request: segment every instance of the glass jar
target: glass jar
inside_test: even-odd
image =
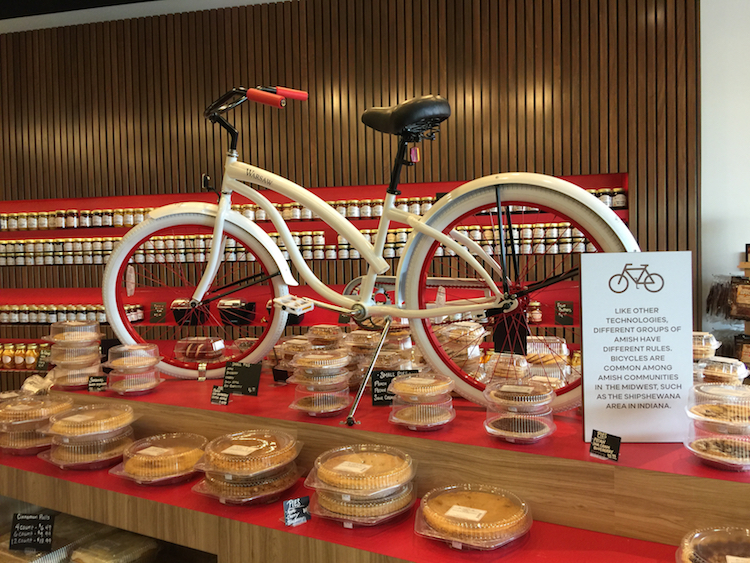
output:
[[[135,222],[135,218],[134,209],[128,208],[123,210],[123,226],[129,228],[134,226]]]
[[[483,226],[481,236],[482,240],[487,241],[491,241],[495,239],[495,234],[497,234],[497,230],[492,226]]]
[[[384,199],[373,199],[372,202],[372,217],[380,217],[383,215],[383,211]]]
[[[405,248],[405,244],[401,243],[396,243],[395,246],[395,253],[396,257],[401,257]]]
[[[541,308],[541,303],[537,301],[530,301],[528,306],[527,313],[527,319],[530,324],[540,324],[543,320],[543,316]]]
[[[552,239],[546,239],[546,248],[545,253],[547,254],[554,255],[559,253],[559,246],[556,238]]]
[[[358,200],[348,200],[347,205],[347,209],[346,216],[349,218],[359,218],[361,214],[360,205]]]
[[[338,258],[343,260],[348,259],[349,259],[350,253],[349,249],[349,245],[345,244],[343,244],[338,246]]]
[[[26,305],[22,305],[19,309],[19,318],[18,322],[22,324],[28,324],[29,322],[29,307]]]
[[[110,227],[114,226],[114,217],[115,211],[112,209],[103,209],[102,212],[102,227]]]
[[[134,224],[138,224],[144,221],[145,219],[145,209],[143,208],[135,208],[133,216],[133,220]]]
[[[91,227],[91,211],[86,210],[82,210],[79,215],[79,226],[82,228],[87,228]]]
[[[60,306],[53,306],[55,305],[47,307],[47,322],[52,323],[58,322],[59,314],[58,310]]]
[[[522,225],[521,224],[519,231],[521,240],[522,239],[531,239],[533,234],[533,231],[531,225],[526,224]]]
[[[8,219],[7,223],[8,225],[7,230],[10,231],[17,231],[18,229],[18,214],[16,213],[11,213],[9,214],[8,215]]]
[[[290,233],[294,245],[299,246],[301,245],[301,240],[300,233],[298,232],[294,232],[294,231]]]
[[[22,231],[28,230],[28,213],[17,213],[17,230]]]
[[[339,201],[335,201],[334,205],[335,209],[338,213],[344,217],[346,217],[347,211],[347,200],[337,200]]]
[[[41,212],[37,214],[37,228],[40,230],[46,230],[50,228],[49,223],[49,212]]]
[[[37,324],[48,324],[48,310],[46,306],[42,305],[37,306]]]
[[[80,322],[81,321],[85,321],[86,319],[86,307],[83,305],[77,305],[74,307],[75,313],[75,320]]]
[[[434,257],[440,257],[444,256],[444,248],[442,245],[438,244],[435,249]]]
[[[8,370],[13,369],[14,365],[14,358],[15,354],[14,345],[9,343],[3,345],[3,350],[1,358],[2,360],[2,369]]]
[[[318,260],[326,259],[325,258],[325,250],[324,245],[315,245],[313,248],[313,259]]]
[[[545,224],[534,224],[532,227],[532,239],[543,239],[545,236]]]
[[[386,234],[386,243],[395,243],[396,241],[396,229],[388,229],[388,230]]]
[[[421,212],[423,215],[427,213],[431,208],[434,204],[435,198],[432,196],[427,196],[422,198],[421,203]]]
[[[609,207],[612,207],[612,200],[613,192],[611,188],[601,188],[596,191],[596,194],[599,200],[600,201]]]
[[[628,205],[627,200],[627,196],[624,188],[614,188],[612,191],[612,209],[625,209]]]
[[[395,253],[395,244],[393,243],[387,243],[384,245],[383,254],[383,258],[394,258],[396,254]]]
[[[549,223],[545,225],[545,237],[548,239],[556,239],[560,236],[559,233],[559,227],[557,223]]]
[[[312,245],[304,245],[301,247],[301,251],[303,259],[308,260],[312,260],[313,258],[313,249]]]
[[[259,207],[258,206],[255,210],[255,220],[258,221],[263,221],[267,218],[265,210]]]
[[[520,243],[520,254],[527,255],[533,254],[532,253],[533,248],[532,245],[532,240],[530,239],[522,239]]]
[[[286,203],[282,205],[282,206],[281,214],[284,221],[290,221],[292,218],[292,207],[291,203]]]
[[[255,220],[255,213],[254,206],[251,204],[246,204],[241,206],[241,212],[243,216],[251,220]]]
[[[26,344],[21,343],[15,345],[13,369],[18,370],[24,370],[26,367],[25,357],[26,355]]]
[[[121,208],[115,209],[113,213],[112,226],[117,227],[124,227],[124,218],[125,210]]]
[[[336,247],[336,245],[325,245],[325,259],[330,260],[335,260],[337,256]]]
[[[66,251],[68,252],[63,252],[63,264],[66,265],[72,265],[74,264],[74,260],[73,253],[72,251]]]
[[[586,252],[589,253],[594,253],[598,252],[598,250],[594,243],[590,241],[586,241]]]
[[[360,208],[359,206],[360,213],[360,217],[364,218],[368,218],[372,216],[372,199],[364,199],[360,201]]]
[[[308,208],[300,204],[300,220],[312,220],[312,211]]]
[[[482,240],[482,228],[478,225],[473,225],[468,228],[468,235],[470,239],[476,242]]]
[[[577,237],[572,239],[572,253],[586,253],[586,248],[584,240],[582,237]]]
[[[395,201],[395,207],[400,210],[403,211],[408,212],[409,210],[409,202],[408,198],[397,198]]]
[[[360,255],[359,250],[352,246],[351,246],[349,250],[349,258],[352,259],[359,259]]]
[[[102,227],[103,225],[102,218],[103,210],[93,210],[91,213],[91,227]]]
[[[560,254],[568,254],[572,253],[573,246],[571,238],[561,238],[559,241],[558,248]]]
[[[90,304],[85,306],[86,312],[86,321],[92,322],[96,322],[96,307]]]
[[[65,228],[78,228],[79,220],[78,209],[68,209],[65,214]]]
[[[532,254],[545,254],[546,250],[545,239],[532,239]]]
[[[107,323],[106,311],[103,305],[98,305],[95,307],[96,311],[96,321],[100,323],[101,324]]]
[[[310,231],[303,231],[305,232],[301,232],[301,234],[300,241],[302,245],[307,246],[312,246],[313,244],[313,233]]]
[[[404,228],[398,228],[400,229],[396,229],[395,240],[396,243],[405,243],[408,237],[408,229]]]
[[[7,231],[8,229],[8,214],[6,213],[1,213],[0,216],[0,231]]]
[[[486,254],[491,255],[493,255],[494,248],[493,247],[492,241],[484,241],[482,248]]]
[[[422,212],[421,207],[421,199],[417,197],[409,198],[409,212],[420,216]]]
[[[38,230],[38,213],[34,212],[32,212],[28,214],[27,221],[27,226],[28,230]]]
[[[62,239],[63,249],[64,252],[72,252],[73,250],[73,239]]]
[[[325,235],[324,231],[315,231],[312,233],[313,237],[313,245],[317,246],[320,245],[325,245]]]
[[[62,249],[62,244],[60,243],[59,245],[55,244],[55,249],[53,253],[53,261],[54,265],[62,265],[64,262],[64,257]]]
[[[301,204],[300,204],[296,202],[292,202],[290,205],[291,220],[300,220],[301,218]]]
[[[21,252],[14,252],[14,264],[11,265],[20,266],[25,266],[26,264],[26,260],[25,253]]]

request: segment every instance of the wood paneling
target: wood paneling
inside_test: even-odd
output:
[[[308,103],[291,101],[285,111],[247,104],[233,115],[241,131],[241,157],[308,186],[386,184],[394,139],[365,129],[358,117],[367,106],[393,104],[415,95],[435,93],[448,97],[454,110],[435,143],[423,143],[423,162],[405,173],[408,181],[458,181],[499,171],[524,170],[559,175],[629,172],[631,226],[644,250],[692,250],[698,266],[699,112],[698,0],[548,0],[407,0],[307,0],[196,12],[1,35],[0,45],[0,200],[145,194],[196,190],[202,171],[219,179],[225,138],[202,118],[202,109],[232,85],[282,84],[310,91]]]

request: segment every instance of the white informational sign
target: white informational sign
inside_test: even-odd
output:
[[[584,439],[590,442],[593,429],[621,437],[623,442],[682,442],[689,424],[684,410],[692,383],[692,262],[690,252],[645,252],[641,253],[616,253],[586,254],[581,257],[581,286],[583,373]]]

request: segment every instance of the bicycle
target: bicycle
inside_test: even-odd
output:
[[[608,284],[611,291],[618,294],[625,292],[629,286],[629,280],[634,281],[636,289],[642,286],[651,293],[656,293],[662,290],[664,286],[664,279],[660,274],[647,272],[648,264],[642,264],[640,268],[634,268],[632,263],[626,263],[621,273],[613,275],[609,280]],[[633,276],[633,272],[637,272],[637,277]]]
[[[532,297],[575,293],[578,257],[521,256],[517,228],[527,220],[544,223],[557,220],[589,239],[599,252],[640,251],[631,233],[614,212],[583,189],[560,179],[532,173],[495,174],[469,181],[443,197],[422,217],[394,206],[409,144],[434,139],[440,125],[452,113],[446,100],[438,96],[422,96],[388,108],[371,108],[361,115],[364,125],[398,138],[398,147],[377,231],[372,243],[324,200],[288,179],[238,160],[238,131],[223,115],[248,100],[283,109],[287,99],[306,100],[306,92],[279,87],[234,88],[207,106],[204,116],[227,131],[229,142],[218,204],[187,202],[160,207],[125,235],[109,259],[103,278],[103,299],[110,325],[122,343],[157,342],[163,357],[159,369],[179,378],[222,377],[225,361],[259,363],[283,334],[291,308],[289,288],[299,285],[289,266],[322,298],[313,304],[340,312],[361,323],[388,317],[408,319],[413,339],[428,365],[455,378],[457,391],[474,402],[483,403],[482,389],[494,373],[487,373],[482,349],[489,347],[523,354],[530,329],[524,312]],[[308,208],[356,248],[367,265],[366,274],[355,283],[357,291],[336,292],[317,277],[303,257],[279,211],[260,191],[268,189]],[[196,248],[191,262],[143,263],[142,251],[163,243],[170,240],[213,241],[205,256]],[[242,195],[265,212],[290,256],[288,262],[263,228],[231,208],[233,191]],[[219,357],[189,358],[176,354],[178,341],[195,336],[211,336],[227,345]],[[383,253],[388,227],[395,221],[412,229],[397,265],[395,276],[382,276],[391,268]],[[178,303],[168,324],[130,321],[124,307],[134,303],[146,304],[146,319],[156,304]],[[580,378],[556,375],[556,410],[568,409],[580,400]],[[494,249],[485,248],[459,227],[476,224],[492,227]],[[245,316],[241,323],[226,317],[216,303],[231,295]],[[385,288],[393,293],[390,303],[376,302],[374,296]],[[478,323],[482,330],[464,331],[468,321]],[[555,349],[550,364],[565,362]],[[240,261],[224,260],[228,247]],[[463,336],[445,338],[451,331]],[[556,335],[563,329],[549,328]]]

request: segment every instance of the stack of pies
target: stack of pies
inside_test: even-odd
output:
[[[295,460],[301,449],[301,445],[290,433],[273,429],[255,429],[221,436],[211,441],[205,448],[204,462],[196,467],[206,472],[205,478],[192,489],[197,492],[217,499],[224,504],[237,504],[241,505],[259,502],[270,502],[295,484],[300,476]]]
[[[156,367],[161,358],[156,344],[139,344],[135,345],[120,345],[109,349],[108,360],[103,366],[114,369],[108,374],[108,388],[122,395],[139,395],[148,393],[154,390],[161,382],[160,374]]]
[[[420,535],[445,541],[455,545],[486,549],[495,549],[523,536],[530,529],[532,521],[528,505],[515,495],[499,488],[485,485],[460,484],[431,490],[423,497],[415,524],[415,532]]]
[[[63,469],[97,469],[114,465],[120,461],[125,450],[133,441],[131,423],[134,419],[132,407],[126,405],[97,404],[74,408],[50,417],[50,425],[46,432],[52,435],[51,450],[40,454],[41,458]]]
[[[529,367],[528,362],[525,356],[519,354],[507,353],[491,353],[491,354],[483,367],[491,380],[499,379],[504,380],[517,380],[529,376]]]
[[[98,323],[94,321],[62,321],[51,324],[51,334],[43,338],[52,342],[50,360],[55,366],[53,371],[54,385],[59,388],[72,389],[85,389],[88,385],[89,377],[101,374],[100,359],[100,341],[102,334]]]
[[[320,349],[321,347],[330,348],[335,348],[339,347],[343,334],[341,328],[337,325],[316,325],[311,327],[310,326],[306,335],[309,342],[313,347]]]
[[[294,369],[294,375],[287,381],[298,384],[295,393],[295,399],[289,408],[317,417],[333,416],[347,408],[351,401],[349,390],[349,381],[350,373],[347,366],[351,360],[347,349],[334,349],[332,350],[316,350],[297,353],[291,363]]]
[[[153,436],[139,440],[133,443],[123,452],[123,463],[111,469],[110,473],[132,480],[140,484],[169,484],[189,479],[195,474],[195,465],[203,456],[203,449],[206,445],[207,439],[200,435],[188,433],[172,433]]]
[[[549,405],[554,397],[554,390],[539,382],[524,379],[513,382],[496,382],[485,387],[484,396],[487,406],[487,415],[484,425],[488,433],[511,443],[528,444],[534,443],[552,434],[556,428],[553,420],[552,411]]]
[[[0,452],[15,455],[34,455],[50,447],[51,441],[50,437],[40,431],[43,427],[48,425],[50,416],[54,414],[68,410],[73,406],[72,400],[66,398],[27,396],[22,396],[0,403]]]
[[[690,533],[685,536],[679,546],[676,555],[677,563],[721,563],[738,562],[750,560],[750,529],[736,527],[728,527],[724,528],[700,529]]]
[[[720,383],[730,385],[741,385],[743,381],[748,374],[745,364],[739,360],[733,358],[723,357],[711,357],[699,361],[698,366],[704,383]]]
[[[527,353],[526,358],[529,368],[529,376],[545,381],[552,387],[560,386],[555,382],[564,382],[570,375],[570,351],[564,338],[553,336],[532,336],[527,338]]]
[[[392,423],[404,426],[411,430],[436,430],[447,424],[455,418],[455,414],[450,393],[453,388],[453,381],[450,377],[428,371],[417,374],[401,375],[393,379],[387,391],[395,395],[389,420]]]
[[[395,448],[370,444],[361,444],[342,447],[327,451],[319,456],[305,482],[306,486],[315,489],[310,508],[311,512],[320,516],[340,522],[347,528],[354,525],[371,526],[389,520],[407,511],[413,503],[415,494],[412,482],[415,472],[413,461],[409,455]]]
[[[693,332],[693,361],[713,357],[716,351],[722,344],[715,338],[713,334],[706,332]]]
[[[461,321],[437,326],[434,330],[436,337],[446,353],[464,372],[471,374],[477,372],[479,369],[482,356],[481,345],[487,333],[483,326],[479,323],[471,321]]]

